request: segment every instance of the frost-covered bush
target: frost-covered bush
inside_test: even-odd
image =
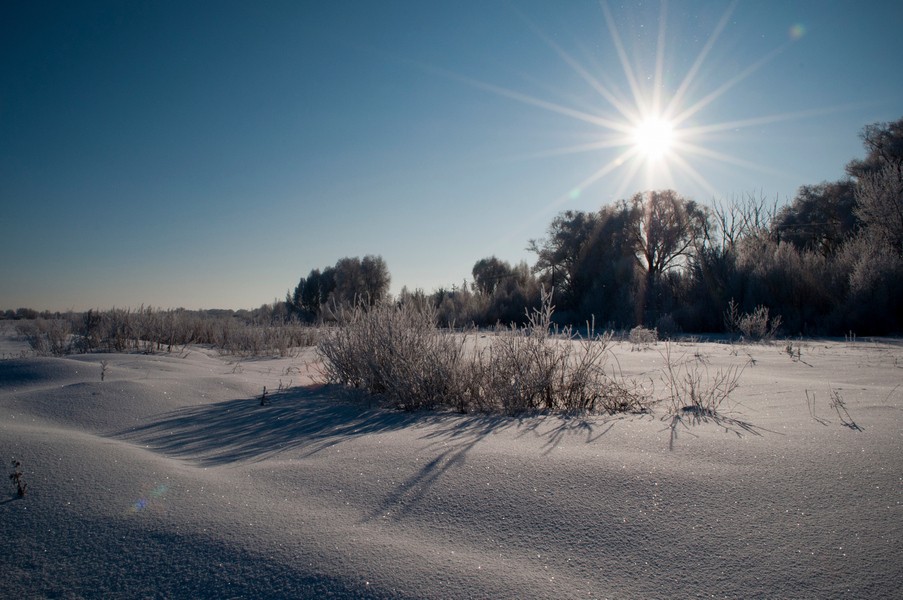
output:
[[[33,321],[27,322],[17,326],[18,333],[24,337],[34,352],[41,356],[61,356],[67,354],[71,351],[71,327],[68,321],[61,319],[47,319],[39,318]]]
[[[653,344],[658,341],[658,332],[656,328],[651,329],[640,326],[636,326],[629,331],[629,341],[633,344],[639,346],[645,346]]]
[[[757,306],[751,313],[740,314],[737,303],[732,299],[725,313],[725,324],[729,331],[740,334],[746,339],[756,341],[772,341],[781,325],[781,316],[770,317],[769,308],[762,305]]]
[[[454,333],[438,329],[436,311],[421,304],[382,305],[369,310],[360,307],[343,315],[339,326],[329,331],[319,345],[328,380],[384,396],[391,405],[409,410],[445,406],[461,411],[489,411],[513,414],[530,411],[601,412],[642,411],[648,409],[649,396],[642,387],[606,371],[610,335],[595,336],[590,324],[588,337],[580,338],[569,328],[557,332],[552,322],[553,307],[549,296],[544,296],[542,308],[529,312],[526,325],[505,328],[481,342],[476,332]]]
[[[318,347],[324,359],[326,377],[331,382],[364,389],[373,394],[382,394],[397,407],[412,410],[453,404],[457,398],[463,401],[468,391],[463,379],[462,361],[465,337],[442,335],[436,327],[437,312],[429,305],[409,303],[399,306],[385,303],[368,309],[362,305],[338,313],[339,325],[330,329]]]

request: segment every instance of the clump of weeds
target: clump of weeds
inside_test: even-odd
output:
[[[28,489],[28,485],[24,480],[24,474],[22,470],[20,461],[14,459],[12,461],[13,471],[9,476],[10,479],[16,487],[17,495],[20,498],[24,497]]]

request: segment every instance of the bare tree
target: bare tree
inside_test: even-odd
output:
[[[756,196],[749,194],[740,199],[732,198],[728,202],[714,201],[711,216],[714,225],[718,231],[718,241],[712,230],[707,228],[706,237],[710,244],[718,243],[722,253],[734,248],[739,240],[745,236],[761,234],[769,229],[778,211],[776,198],[772,203],[768,201],[764,195]]]
[[[683,264],[683,260],[694,252],[702,240],[709,218],[706,210],[694,201],[685,199],[672,190],[664,190],[636,194],[630,202],[640,216],[635,222],[633,236],[638,249],[638,259],[648,278],[655,278],[666,271]]]
[[[645,275],[636,307],[637,322],[642,322],[657,305],[658,286],[663,274],[670,270],[687,264],[687,259],[701,247],[705,240],[705,233],[709,228],[709,219],[707,211],[692,200],[686,200],[672,190],[663,190],[636,194],[631,200],[631,206],[638,216],[633,222],[632,236],[637,249],[637,260]]]
[[[834,182],[822,182],[822,184],[801,186],[791,204],[784,206],[775,217],[772,224],[772,231],[777,240],[791,243],[800,250],[814,250],[825,256],[832,256],[859,226],[854,211],[855,202],[854,183],[848,179]]]
[[[566,211],[559,214],[549,226],[547,238],[530,240],[527,250],[537,254],[537,260],[533,268],[534,273],[538,274],[542,283],[556,289],[556,297],[567,297],[571,295],[574,276],[583,248],[590,240],[597,223],[597,214],[578,211]]]
[[[879,122],[865,126],[861,132],[860,137],[867,152],[866,158],[860,160],[856,159],[847,164],[846,170],[850,176],[859,179],[871,173],[875,173],[889,165],[898,179],[903,179],[903,118],[894,122]]]
[[[869,233],[878,234],[889,242],[899,252],[903,251],[903,178],[899,177],[895,167],[891,164],[887,164],[879,170],[865,174],[859,180],[856,187],[856,205],[855,212]]]

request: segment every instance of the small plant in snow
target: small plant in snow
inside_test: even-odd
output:
[[[816,404],[815,399],[815,391],[812,392],[811,397],[808,388],[805,392],[807,403],[808,410],[810,415],[814,420],[823,425],[827,425],[829,423],[826,419],[816,416],[815,411]]]
[[[12,460],[13,471],[9,477],[17,489],[17,494],[21,499],[26,493],[28,485],[24,480],[24,474],[21,469],[21,463],[17,460]]]
[[[746,339],[756,341],[771,341],[776,335],[781,323],[781,316],[770,317],[768,307],[761,305],[757,306],[753,312],[740,314],[738,304],[731,298],[728,308],[725,312],[724,317],[725,324],[728,330],[734,333],[739,333]]]
[[[845,401],[837,390],[832,389],[830,407],[834,408],[840,420],[842,425],[857,431],[862,431],[862,429],[852,418],[847,409]]]
[[[634,346],[634,348],[641,347],[647,347],[650,345],[655,344],[658,340],[658,332],[656,328],[650,329],[641,326],[637,326],[630,330],[629,336],[629,340]]]
[[[733,392],[739,385],[739,380],[745,367],[734,366],[711,373],[707,364],[702,360],[674,359],[671,354],[670,344],[666,343],[664,353],[665,369],[662,377],[665,387],[668,391],[669,413],[673,415],[692,414],[697,417],[715,416],[720,406]]]

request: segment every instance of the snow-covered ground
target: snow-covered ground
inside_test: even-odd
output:
[[[769,598],[899,598],[903,577],[903,386],[903,344],[897,341],[794,341],[801,354],[792,360],[783,342],[770,345],[672,344],[672,357],[690,359],[711,373],[732,365],[744,367],[739,387],[722,407],[724,419],[672,423],[662,406],[653,414],[583,417],[538,416],[517,418],[443,413],[406,414],[378,408],[364,397],[319,384],[313,350],[291,359],[232,359],[195,347],[186,355],[87,355],[62,358],[9,358],[22,350],[6,338],[0,363],[0,453],[10,474],[12,458],[21,461],[29,491],[21,500],[8,480],[0,496],[3,542],[0,546],[0,598],[110,598],[667,598],[690,597]],[[663,343],[639,350],[624,342],[612,346],[622,373],[651,382],[662,395]],[[845,402],[846,414],[831,406],[832,390]],[[259,403],[265,385],[270,404]]]

